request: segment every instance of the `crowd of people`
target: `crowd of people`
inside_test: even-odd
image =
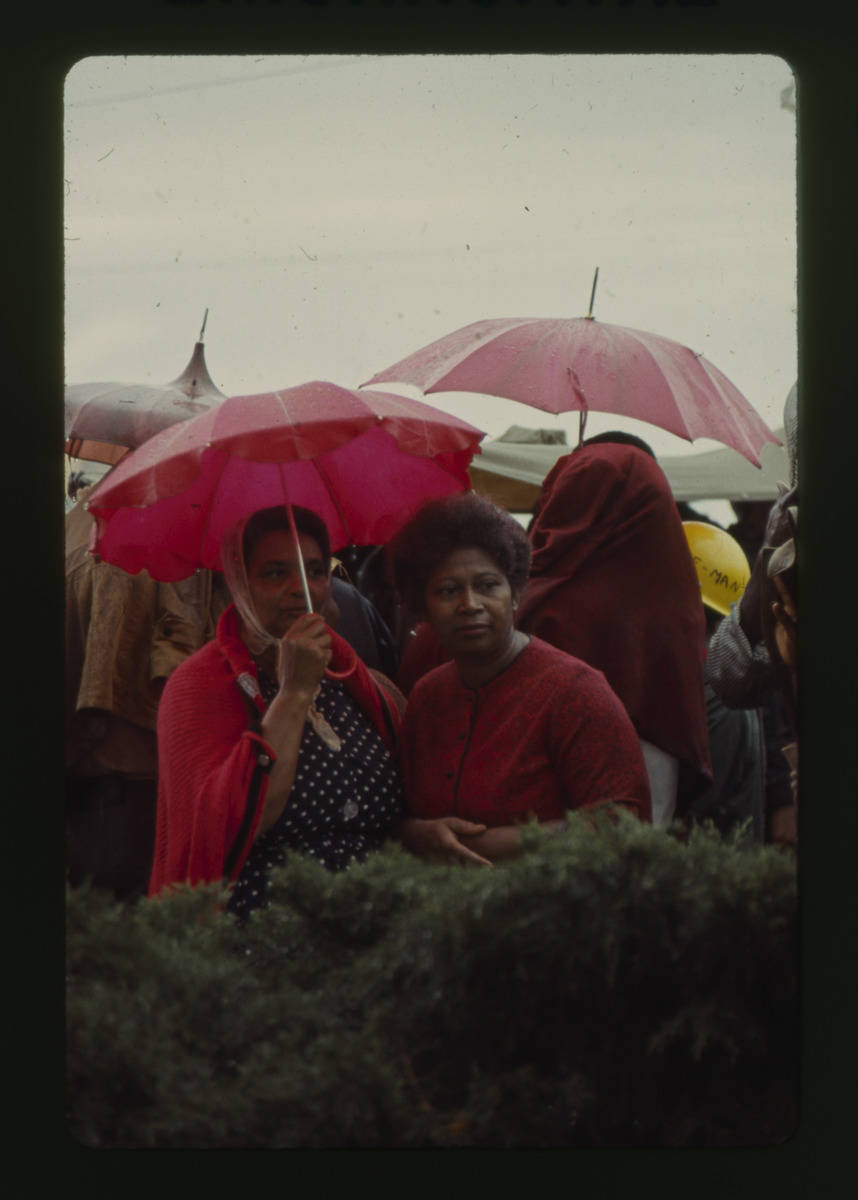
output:
[[[529,526],[471,491],[426,502],[388,545],[336,559],[322,517],[302,507],[261,509],[229,532],[222,546],[223,574],[201,571],[181,584],[161,584],[91,559],[84,496],[66,516],[67,656],[66,812],[68,881],[110,888],[120,899],[161,895],[176,885],[224,881],[230,910],[241,920],[265,902],[271,871],[296,852],[338,872],[394,839],[417,856],[483,868],[520,852],[523,824],[536,820],[548,833],[563,828],[568,813],[623,810],[664,830],[709,820],[725,834],[740,826],[759,841],[797,845],[797,501],[795,389],[784,412],[793,477],[757,527],[758,547],[748,541],[749,515],[738,512],[743,541],[709,521],[685,520],[650,446],[627,434],[592,437],[561,458],[546,478]]]

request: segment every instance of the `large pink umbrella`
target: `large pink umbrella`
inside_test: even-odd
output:
[[[64,398],[65,452],[70,457],[111,464],[119,462],[131,448],[136,447],[161,430],[177,422],[186,420],[220,404],[226,397],[211,380],[205,361],[203,340],[207,311],[190,360],[182,373],[175,379],[163,385],[151,385],[110,382],[91,382],[67,385]]]
[[[366,385],[395,381],[419,386],[426,394],[444,391],[475,392],[515,400],[553,414],[580,410],[582,435],[587,411],[607,412],[648,422],[690,441],[703,436],[731,446],[757,466],[763,444],[780,442],[742,394],[714,365],[687,347],[653,333],[602,323],[591,316],[567,319],[531,318],[503,318],[478,321],[451,333],[374,375]]]
[[[156,580],[184,579],[197,568],[221,569],[220,546],[225,531],[256,510],[278,504],[299,504],[320,513],[328,525],[333,551],[352,544],[384,544],[424,499],[469,489],[468,467],[484,432],[423,402],[375,391],[355,391],[320,380],[272,393],[230,398],[213,410],[158,433],[120,462],[93,491],[86,505],[95,521],[92,548],[97,556],[134,574],[145,568]]]

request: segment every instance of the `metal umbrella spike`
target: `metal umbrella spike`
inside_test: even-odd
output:
[[[190,398],[215,395],[223,399],[227,398],[217,388],[210,376],[205,362],[203,338],[209,309],[206,309],[198,340],[195,345],[191,359],[182,374],[166,386],[178,389]]]
[[[595,269],[587,316],[587,319],[593,319],[593,307],[597,283],[599,271],[598,265]]]

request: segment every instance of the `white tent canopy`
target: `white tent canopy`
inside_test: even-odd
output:
[[[778,495],[777,482],[788,483],[790,475],[786,448],[769,443],[761,451],[762,468],[757,468],[731,447],[693,454],[659,457],[658,461],[669,481],[677,501],[729,500],[773,501]],[[499,438],[486,440],[481,445],[481,453],[471,462],[470,475],[474,489],[510,511],[530,513],[539,496],[542,482],[559,457],[570,452],[571,446],[557,443],[557,432],[513,427]],[[783,428],[774,431],[783,442]]]

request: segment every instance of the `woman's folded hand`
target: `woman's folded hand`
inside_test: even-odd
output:
[[[480,835],[486,831],[487,826],[452,816],[433,819],[404,818],[396,832],[397,837],[408,850],[418,856],[454,862],[471,862],[491,867],[492,863],[463,844],[459,837]]]

